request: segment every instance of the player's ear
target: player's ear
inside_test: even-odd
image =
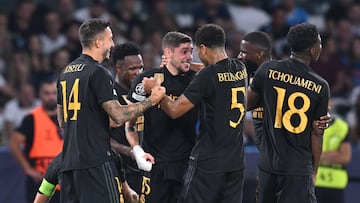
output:
[[[168,47],[166,48],[165,48],[163,52],[165,53],[163,53],[165,57],[166,58],[168,58],[166,59],[170,58],[171,52],[172,52],[170,48]]]
[[[313,47],[309,48],[309,53],[311,57],[314,57],[316,54],[316,49],[313,45]]]
[[[101,47],[102,42],[103,42],[101,38],[100,37],[96,37],[94,40],[94,46],[97,48]]]
[[[200,51],[204,54],[206,54],[207,50],[207,48],[204,44],[200,44]]]

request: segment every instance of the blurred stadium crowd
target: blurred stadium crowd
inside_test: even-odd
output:
[[[227,51],[229,56],[236,57],[239,52],[240,43],[244,35],[255,30],[260,30],[269,34],[273,40],[273,58],[278,59],[288,56],[289,52],[286,39],[286,35],[290,26],[304,22],[316,23],[322,34],[323,51],[318,62],[312,64],[313,69],[328,81],[330,86],[333,105],[331,112],[345,119],[350,125],[350,137],[354,148],[360,148],[360,2],[353,0],[321,0],[317,1],[303,0],[229,0],[225,1],[215,0],[150,0],[56,0],[52,1],[40,0],[2,0],[0,11],[0,142],[5,145],[13,129],[19,125],[24,115],[39,104],[37,98],[38,86],[41,80],[56,77],[58,72],[72,60],[79,56],[81,49],[77,32],[80,25],[87,18],[100,18],[110,21],[114,35],[115,45],[127,41],[133,41],[141,47],[145,69],[158,68],[161,60],[161,43],[162,37],[167,31],[177,30],[193,36],[195,30],[200,26],[206,23],[215,23],[222,26],[225,30],[227,35]],[[253,133],[250,116],[249,123],[246,128],[245,133],[246,142],[251,146]],[[109,71],[113,73],[112,64],[108,62]],[[195,55],[193,61],[199,61]]]

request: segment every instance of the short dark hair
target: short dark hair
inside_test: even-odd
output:
[[[312,47],[317,43],[319,33],[315,25],[307,23],[303,23],[291,27],[287,35],[288,44],[289,44],[291,51],[296,52],[303,52]]]
[[[113,48],[111,56],[113,64],[115,65],[118,60],[122,60],[127,56],[135,55],[139,55],[140,53],[140,49],[138,45],[133,42],[126,42],[119,45],[117,45]]]
[[[102,20],[101,19],[93,18],[94,19],[90,19],[81,24],[80,28],[78,33],[80,42],[83,48],[88,47],[86,48],[90,47],[91,43],[92,39],[93,41],[97,35],[103,33],[108,26],[109,28],[110,24],[109,23]]]
[[[162,43],[162,49],[169,48],[173,49],[179,46],[180,44],[185,43],[192,43],[192,41],[191,37],[183,33],[175,31],[171,31],[171,32],[166,33],[163,38]]]
[[[206,24],[197,30],[195,34],[195,42],[196,46],[200,46],[202,44],[209,48],[224,47],[225,45],[225,33],[223,29],[223,28],[218,25],[214,24]]]
[[[243,40],[263,50],[268,57],[272,56],[271,55],[272,48],[272,44],[270,36],[267,33],[259,31],[254,31],[256,32],[252,32],[244,36]]]

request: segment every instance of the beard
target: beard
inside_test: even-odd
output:
[[[56,110],[57,106],[57,102],[55,101],[50,101],[52,102],[43,103],[43,106],[45,110],[51,111]]]
[[[259,65],[252,61],[242,61],[245,63],[247,70],[248,74],[252,74],[258,69]]]

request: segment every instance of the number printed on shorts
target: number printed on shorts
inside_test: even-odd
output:
[[[64,122],[66,122],[68,118],[68,111],[73,111],[73,116],[69,119],[72,120],[77,120],[77,113],[80,109],[81,107],[81,103],[78,101],[79,97],[79,91],[78,93],[79,87],[79,79],[75,79],[74,83],[72,86],[69,96],[68,100],[67,101],[66,94],[67,90],[66,89],[66,81],[61,81],[60,83],[62,87],[63,105],[63,112]]]
[[[232,97],[231,110],[236,109],[238,109],[240,113],[240,115],[237,121],[235,121],[235,122],[231,120],[230,119],[229,124],[232,128],[236,128],[239,125],[243,118],[245,113],[245,107],[243,103],[239,103],[238,98],[238,93],[240,92],[245,95],[245,87],[238,87],[236,88],[232,88]]]
[[[274,86],[273,88],[276,90],[277,94],[277,100],[275,120],[274,124],[274,128],[282,128],[282,126],[284,126],[286,130],[290,132],[295,134],[299,134],[303,132],[306,128],[308,122],[308,118],[306,114],[310,107],[310,102],[311,104],[309,97],[305,94],[301,92],[295,92],[289,95],[287,99],[287,103],[289,108],[289,109],[286,110],[284,114],[282,113],[284,109],[283,104],[286,100],[285,101],[286,93],[286,89]],[[300,121],[298,125],[294,126],[291,122],[291,117],[296,114],[300,117]],[[298,109],[295,105],[295,100],[300,97],[303,101],[303,105],[299,108]]]

